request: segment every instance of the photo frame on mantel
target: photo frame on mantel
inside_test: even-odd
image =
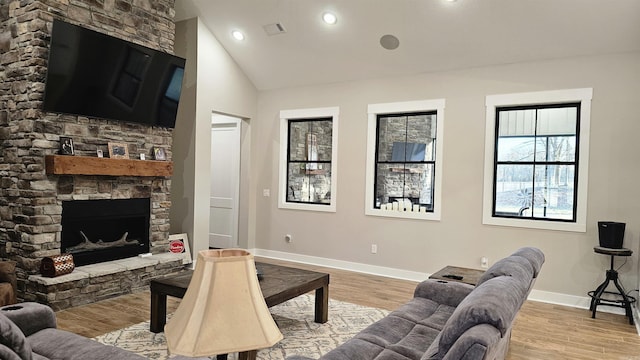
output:
[[[75,155],[73,140],[72,138],[68,137],[60,137],[60,145],[59,154],[62,155]]]
[[[154,158],[155,160],[164,161],[166,160],[166,153],[164,148],[160,147],[155,147],[153,148],[154,154]]]
[[[121,143],[109,142],[108,145],[109,156],[110,158],[121,159],[129,159],[129,155],[128,146],[126,143]]]

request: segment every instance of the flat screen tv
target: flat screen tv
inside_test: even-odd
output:
[[[185,60],[179,57],[58,20],[54,20],[47,71],[43,109],[47,111],[145,124],[155,126],[174,128],[175,124],[185,65]]]

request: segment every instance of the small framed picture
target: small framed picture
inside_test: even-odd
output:
[[[165,149],[161,147],[154,147],[154,159],[157,160],[162,160],[162,161],[166,160],[166,156]]]
[[[144,153],[140,153],[139,155],[139,159],[142,160],[146,160],[146,154]]]
[[[104,157],[103,152],[101,149],[97,149],[96,152],[98,158],[102,158]]]
[[[64,155],[73,155],[75,154],[74,150],[73,139],[69,137],[60,137],[60,147],[59,154]]]
[[[188,240],[188,236],[185,232],[180,234],[173,234],[169,235],[169,253],[182,254],[184,255],[183,264],[188,264],[192,263],[192,259]]]
[[[129,159],[128,145],[125,143],[121,143],[109,142],[108,144],[109,156],[110,158],[121,159]]]

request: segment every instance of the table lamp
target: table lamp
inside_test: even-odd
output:
[[[203,250],[198,253],[195,271],[185,294],[175,313],[165,327],[168,348],[170,353],[192,357],[211,356],[239,352],[239,358],[255,358],[257,349],[270,347],[283,338],[269,311],[260,288],[253,255],[242,249],[222,249],[220,250]]]

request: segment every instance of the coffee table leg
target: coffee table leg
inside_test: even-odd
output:
[[[328,320],[328,309],[329,291],[328,285],[316,289],[315,298],[315,323],[326,323]]]
[[[166,321],[167,295],[153,292],[151,294],[151,304],[150,327],[150,332],[156,333],[163,332]]]

